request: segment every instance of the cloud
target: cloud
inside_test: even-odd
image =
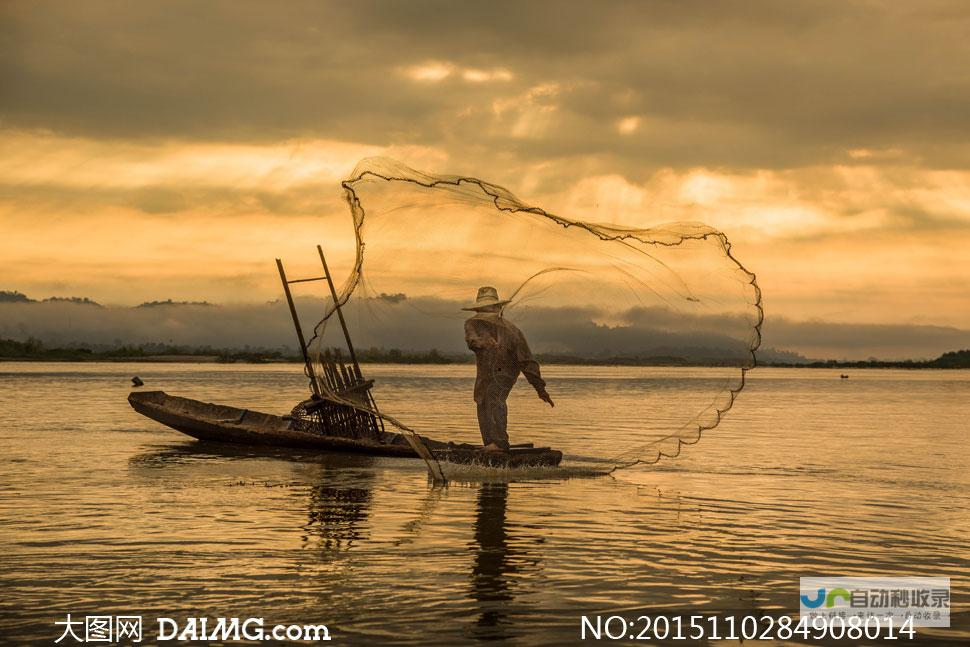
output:
[[[406,75],[415,81],[424,82],[438,82],[443,80],[450,76],[454,70],[454,66],[448,63],[434,62],[429,62],[419,65],[411,66],[405,70]]]
[[[512,71],[502,68],[485,69],[469,68],[460,69],[452,63],[437,61],[430,61],[404,68],[405,75],[411,79],[421,83],[437,83],[452,77],[456,77],[470,83],[481,83],[499,81],[510,81],[513,77]]]
[[[620,134],[627,135],[634,133],[639,128],[640,122],[640,118],[636,116],[627,116],[629,117],[624,117],[618,120],[617,125],[617,129]]]
[[[149,142],[140,141],[124,142],[38,133],[7,131],[0,138],[0,182],[25,188],[58,186],[88,190],[92,188],[124,190],[171,186],[189,189],[200,187],[234,187],[281,192],[307,185],[336,187],[360,158],[385,152],[385,148],[333,140],[311,140],[285,141],[262,145],[227,142],[193,142],[189,141]]]
[[[0,134],[0,254],[7,261],[0,269],[0,285],[36,292],[63,285],[104,302],[135,303],[162,295],[178,299],[224,301],[277,297],[272,258],[300,259],[318,242],[324,242],[338,269],[353,251],[351,223],[339,184],[361,155],[377,151],[403,157],[419,168],[460,171],[442,150],[417,146],[377,147],[327,140],[285,141],[276,143],[116,141],[10,131]],[[907,322],[932,314],[935,323],[958,325],[970,316],[970,303],[965,298],[970,242],[970,172],[881,165],[826,166],[747,172],[703,168],[658,170],[642,182],[617,173],[599,173],[595,161],[581,160],[571,169],[551,160],[523,174],[512,187],[536,205],[567,216],[637,228],[675,221],[701,221],[727,232],[743,262],[758,274],[771,312],[795,318],[821,317],[829,320]],[[523,138],[540,136],[558,120],[556,102],[562,87],[530,88],[531,101],[491,107],[503,114],[503,128],[518,129]]]
[[[861,150],[870,162],[886,151],[934,167],[966,166],[965,118],[970,82],[963,69],[969,47],[964,36],[970,21],[960,2],[894,3],[800,2],[779,7],[772,2],[719,3],[716,7],[685,3],[613,3],[607,7],[557,2],[466,4],[415,2],[399,8],[382,3],[294,3],[284,12],[259,2],[83,3],[32,2],[5,5],[0,74],[5,80],[0,103],[6,125],[92,136],[261,140],[303,136],[374,143],[402,140],[446,148],[451,155],[472,148],[475,155],[513,143],[517,131],[493,128],[495,116],[468,108],[515,99],[530,88],[552,83],[568,89],[556,103],[564,128],[545,132],[517,155],[537,160],[578,154],[610,156],[619,172],[635,174],[648,165],[782,168],[857,159]],[[617,132],[616,122],[639,114],[644,122],[635,132]],[[454,77],[466,83],[441,83]]]
[[[475,175],[509,187],[531,202],[579,219],[644,227],[676,219],[705,221],[729,234],[739,258],[759,274],[771,312],[796,318],[961,325],[970,315],[965,293],[970,243],[970,147],[965,136],[970,93],[968,13],[961,2],[728,2],[712,3],[412,2],[290,3],[284,11],[262,2],[37,2],[0,5],[0,258],[0,284],[33,291],[62,286],[104,301],[131,303],[161,295],[182,299],[272,298],[278,290],[264,264],[277,255],[295,256],[325,235],[334,255],[346,240],[347,217],[337,182],[365,155],[397,156],[418,169]]]
[[[502,68],[495,68],[491,70],[468,68],[461,73],[464,80],[475,83],[479,83],[497,81],[509,81],[513,79],[513,74],[509,70]]]

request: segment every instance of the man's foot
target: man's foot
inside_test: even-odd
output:
[[[490,443],[489,445],[485,446],[484,450],[488,452],[505,452],[506,450],[495,443]]]

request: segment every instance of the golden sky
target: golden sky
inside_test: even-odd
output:
[[[932,324],[970,329],[970,72],[970,11],[964,3],[608,3],[507,3],[290,3],[116,3],[21,2],[0,9],[0,285],[35,297],[84,295],[103,303],[132,304],[154,299],[251,302],[280,296],[273,259],[283,255],[297,272],[313,266],[313,245],[324,242],[338,274],[349,270],[351,232],[339,185],[361,157],[386,154],[424,171],[473,175],[507,187],[526,201],[575,219],[643,227],[674,220],[702,221],[728,233],[737,256],[758,275],[769,316],[857,323]]]

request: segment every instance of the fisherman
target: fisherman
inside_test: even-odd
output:
[[[546,389],[546,383],[541,377],[539,364],[534,359],[523,333],[513,324],[502,316],[502,309],[510,300],[500,300],[495,287],[481,287],[478,291],[476,302],[470,306],[461,309],[477,313],[465,321],[465,337],[468,347],[475,353],[477,374],[474,392],[480,430],[486,451],[510,451],[507,429],[507,407],[506,400],[520,373],[524,374],[537,393],[539,398],[551,406],[555,406]]]

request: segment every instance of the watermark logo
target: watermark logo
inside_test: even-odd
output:
[[[71,614],[67,614],[65,621],[55,621],[53,625],[63,627],[62,633],[53,643],[58,644],[67,639],[80,643],[114,643],[123,641],[142,642],[142,616],[110,616],[106,615],[92,616],[84,616],[84,620],[73,620]]]
[[[801,577],[800,581],[799,612],[804,617],[842,618],[847,619],[853,617],[891,619],[900,625],[911,619],[911,626],[936,627],[949,627],[950,605],[950,586],[948,577]]]
[[[264,626],[263,618],[192,617],[181,619],[156,617],[157,630],[155,637],[156,642],[177,641],[270,641],[277,643],[288,641],[331,641],[329,628],[324,624],[283,624]],[[64,621],[54,621],[54,625],[61,628],[59,637],[54,640],[54,644],[88,643],[132,644],[143,641],[142,616],[120,615],[92,615],[77,619],[69,613]],[[150,634],[152,621],[148,619]]]

